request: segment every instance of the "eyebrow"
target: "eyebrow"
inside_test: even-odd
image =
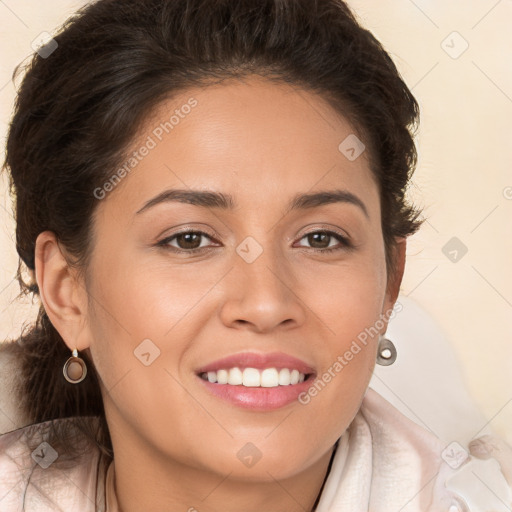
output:
[[[236,200],[230,195],[219,192],[184,189],[169,189],[159,194],[148,201],[135,213],[140,214],[159,204],[171,202],[175,202],[184,203],[206,208],[215,208],[225,210],[235,210],[238,206]],[[315,208],[324,205],[336,203],[345,203],[354,205],[361,209],[369,220],[369,215],[366,206],[360,198],[347,190],[337,189],[338,190],[321,191],[304,194],[298,194],[294,196],[287,206],[285,214],[295,210]]]

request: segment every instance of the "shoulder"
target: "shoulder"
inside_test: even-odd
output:
[[[73,430],[72,417],[31,425],[0,435],[0,509],[4,512],[21,512],[65,510],[78,510],[86,512],[100,510],[99,505],[98,487],[99,477],[104,471],[104,461],[97,447],[92,446],[76,461],[66,460],[65,447],[52,446],[47,440],[50,424],[56,425],[64,430]]]
[[[468,447],[456,440],[443,441],[427,425],[421,426],[405,416],[373,389],[368,388],[356,420],[356,428],[367,428],[371,436],[372,446],[374,479],[372,491],[382,496],[390,489],[405,499],[409,496],[409,504],[402,511],[417,510],[449,510],[454,507],[472,512],[509,511],[512,504],[512,490],[505,477],[499,462],[493,457],[489,457],[485,460],[472,456]]]

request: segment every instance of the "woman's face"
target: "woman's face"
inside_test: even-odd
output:
[[[317,96],[287,85],[278,85],[253,77],[247,81],[193,89],[160,105],[127,156],[125,170],[95,194],[100,198],[94,221],[95,238],[87,285],[89,310],[78,350],[89,349],[101,380],[108,422],[118,460],[146,454],[189,467],[247,480],[267,480],[291,477],[318,461],[344,432],[358,410],[374,368],[378,336],[368,336],[365,345],[360,335],[375,325],[382,334],[382,315],[389,314],[395,298],[388,291],[378,189],[369,169],[366,152],[354,143],[353,128]],[[320,192],[342,193],[355,200],[300,200],[301,196]],[[294,383],[284,368],[306,373],[304,382]],[[210,374],[213,384],[199,375],[203,369],[227,371]],[[241,374],[247,386],[239,385],[237,368],[257,368]],[[209,192],[201,199],[185,199],[187,194]],[[317,393],[307,391],[317,381]],[[234,356],[233,361],[216,362]]]

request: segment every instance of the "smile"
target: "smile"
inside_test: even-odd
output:
[[[303,360],[282,352],[266,353],[244,352],[226,357],[210,363],[196,370],[197,377],[208,393],[226,404],[240,408],[263,412],[277,409],[298,402],[299,395],[310,387],[316,375],[314,368]]]

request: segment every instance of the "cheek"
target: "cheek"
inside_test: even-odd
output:
[[[94,281],[90,285],[92,300],[90,318],[92,336],[91,355],[104,386],[108,391],[123,379],[123,389],[132,387],[131,381],[137,383],[133,386],[136,395],[141,397],[143,403],[150,405],[147,399],[157,389],[169,388],[170,376],[163,370],[179,368],[183,356],[199,332],[203,323],[197,316],[201,310],[197,305],[218,279],[214,275],[201,277],[192,270],[192,264],[183,270],[167,264],[146,266],[132,258],[122,256],[103,261],[94,268]],[[168,389],[169,397],[177,390]],[[129,392],[128,403],[133,400]]]
[[[129,336],[133,343],[152,336],[160,338],[166,335],[193,307],[204,294],[205,288],[211,287],[208,277],[199,279],[196,275],[187,275],[188,270],[154,265],[149,269],[145,264],[128,258],[120,258],[119,260],[99,266],[93,292],[97,299],[94,304],[100,324],[115,338],[112,332],[119,332],[121,340]]]
[[[360,258],[355,256],[345,265],[319,271],[313,269],[310,275],[303,276],[303,283],[302,296],[307,297],[307,303],[313,311],[322,320],[323,328],[330,339],[329,348],[336,351],[342,350],[350,340],[357,338],[360,333],[375,325],[381,314],[386,292],[386,273],[384,260],[378,254],[367,253]],[[326,344],[326,340],[321,337],[317,341],[321,346]]]
[[[311,288],[313,292],[310,299],[316,313],[321,320],[323,334],[312,338],[315,344],[314,350],[321,358],[321,369],[313,386],[303,398],[302,403],[308,407],[312,418],[318,418],[319,429],[322,421],[327,421],[334,430],[345,422],[349,422],[356,413],[370,380],[374,368],[379,332],[383,330],[382,309],[385,296],[386,273],[385,264],[376,249],[375,255],[371,255],[353,264],[342,272],[338,271],[330,280],[323,276],[316,281],[317,285]],[[325,288],[325,282],[336,284]],[[327,418],[322,411],[331,411]]]

